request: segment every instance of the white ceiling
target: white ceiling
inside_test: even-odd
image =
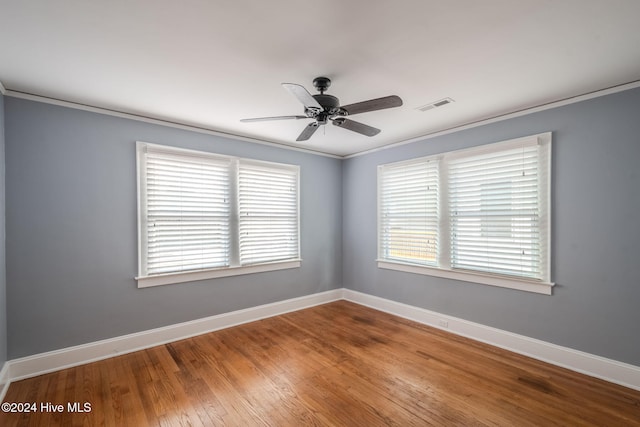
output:
[[[629,82],[640,80],[640,0],[396,0],[329,0],[313,2],[305,0],[219,0],[215,1],[125,0],[101,1],[71,0],[0,0],[0,80],[11,94],[21,92],[105,108],[343,156]],[[340,98],[342,105],[394,94],[404,99],[403,107],[358,115],[352,118],[383,130],[372,139],[331,125],[322,127],[307,143],[294,142],[307,120],[241,123],[240,118],[303,114],[302,105],[279,85],[283,82],[299,83],[315,94],[312,79],[322,75],[333,79],[328,93]],[[445,97],[453,98],[456,103],[422,113],[415,108]]]

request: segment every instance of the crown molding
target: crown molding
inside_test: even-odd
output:
[[[640,87],[640,80],[635,81],[599,90],[555,101],[497,116],[472,122],[416,137],[348,155],[341,157],[347,159],[364,155],[396,147],[445,135],[493,123],[559,107],[576,103]]]
[[[630,82],[610,87],[524,109],[501,115],[472,122],[431,133],[426,134],[367,150],[342,156],[330,153],[302,148],[282,143],[278,143],[219,131],[209,128],[201,127],[154,117],[146,116],[79,103],[23,92],[6,89],[0,81],[0,91],[3,95],[61,106],[154,124],[238,140],[321,156],[338,159],[348,159],[421,141],[493,123],[588,100],[640,87],[640,80]]]
[[[303,148],[292,146],[286,144],[267,141],[220,131],[210,128],[202,127],[174,121],[136,114],[84,104],[23,92],[11,90],[6,90],[6,95],[12,97],[55,105],[117,117],[190,131],[242,141],[310,154],[339,159],[344,157],[329,153]]]

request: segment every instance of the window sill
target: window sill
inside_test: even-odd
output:
[[[498,276],[493,275],[441,269],[433,267],[421,266],[378,260],[378,268],[432,276],[451,279],[468,282],[513,289],[542,294],[548,295],[552,295],[554,283],[523,279]]]
[[[246,266],[221,268],[217,269],[199,270],[186,272],[165,274],[149,276],[142,276],[136,277],[138,284],[138,288],[142,288],[193,281],[257,273],[287,269],[298,268],[301,266],[301,260],[293,260],[276,262]]]

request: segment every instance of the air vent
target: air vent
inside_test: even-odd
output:
[[[453,102],[454,102],[454,100],[450,98],[445,98],[440,100],[415,108],[420,111],[427,111],[436,108],[444,106]]]

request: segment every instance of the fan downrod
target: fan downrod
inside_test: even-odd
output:
[[[325,77],[318,77],[313,80],[313,84],[316,89],[322,94],[329,88],[331,84],[331,80],[329,78]]]

